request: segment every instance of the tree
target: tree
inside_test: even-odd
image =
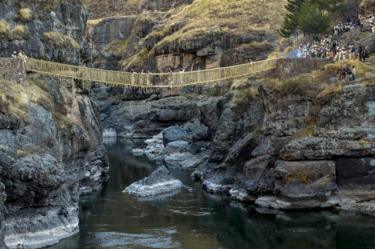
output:
[[[318,34],[325,33],[321,30],[327,31],[328,27],[326,27],[327,23],[329,14],[330,14],[339,10],[341,6],[346,0],[289,0],[285,7],[288,12],[284,20],[283,26],[279,31],[280,35],[284,37],[289,37],[297,31],[300,30],[305,33],[310,34],[312,30]],[[318,25],[323,25],[321,27]]]
[[[305,34],[310,35],[318,35],[325,34],[329,30],[330,26],[330,18],[328,14],[323,10],[321,8],[317,3],[306,2],[302,7],[299,12],[297,24],[297,28]]]
[[[304,4],[305,0],[288,0],[288,4],[284,7],[287,9],[288,13],[285,18],[284,21],[283,25],[279,32],[283,37],[288,37],[293,34],[297,30],[298,22],[298,17],[300,10],[303,5]]]

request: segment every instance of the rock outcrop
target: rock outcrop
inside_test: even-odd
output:
[[[79,231],[79,194],[88,194],[100,189],[107,176],[108,164],[105,149],[102,143],[102,127],[97,107],[88,97],[82,94],[77,82],[21,72],[9,74],[15,67],[1,72],[8,75],[0,80],[1,91],[0,96],[0,216],[1,220],[0,239],[0,247],[3,247],[3,237],[8,248],[40,248],[56,243],[60,240]],[[28,56],[67,63],[76,64],[80,63],[82,39],[86,23],[87,12],[78,0],[62,1],[58,0],[46,2],[23,0],[25,1],[1,1],[0,6],[0,14],[3,18],[0,22],[0,56],[10,57],[14,52],[23,52]]]
[[[124,192],[137,197],[148,197],[153,196],[157,197],[158,195],[165,194],[178,191],[183,185],[180,180],[174,178],[165,166],[161,166],[157,169],[149,176],[136,182],[125,188]]]
[[[259,113],[257,133],[254,128],[240,132],[242,136],[236,143],[230,142],[223,143],[231,146],[225,157],[219,157],[214,154],[211,160],[221,162],[221,170],[213,169],[208,171],[204,178],[208,188],[214,183],[219,184],[215,188],[227,193],[232,189],[243,188],[249,196],[258,197],[256,204],[268,207],[287,209],[293,209],[325,207],[343,204],[339,198],[345,199],[357,197],[351,200],[356,203],[360,200],[365,201],[372,198],[371,187],[374,183],[371,176],[371,166],[374,156],[374,134],[375,123],[373,110],[375,94],[373,85],[359,84],[350,84],[343,87],[341,91],[323,98],[321,93],[318,98],[313,98],[314,93],[302,92],[290,92],[285,95],[279,92],[273,87],[260,87],[259,101],[263,104],[258,107],[258,112],[252,111],[248,117],[252,118],[256,117],[255,113]],[[219,144],[223,139],[217,139],[218,132],[229,135],[233,128],[225,123],[219,123],[214,142]],[[221,115],[226,115],[234,109],[225,108]],[[343,208],[347,209],[349,205],[347,200]],[[221,127],[225,128],[225,132],[220,132]],[[252,103],[249,109],[257,106]]]
[[[73,64],[78,64],[80,60],[80,49],[83,41],[82,37],[84,33],[88,13],[79,0],[58,1],[50,1],[46,4],[39,1],[23,0],[21,1],[2,1],[0,4],[0,15],[2,18],[0,25],[0,57],[9,57],[15,52],[22,52],[30,57],[51,60]]]
[[[21,246],[25,248],[40,248],[57,242],[61,239],[70,236],[78,231],[79,211],[78,207],[80,193],[90,193],[100,188],[107,174],[108,166],[105,150],[102,144],[102,129],[95,106],[87,97],[76,94],[74,87],[68,88],[74,82],[57,80],[52,78],[35,75],[29,75],[25,85],[21,85],[15,82],[1,82],[2,88],[8,89],[0,95],[0,180],[1,194],[0,198],[1,216],[5,210],[5,215],[2,226],[5,233],[5,243],[11,248],[16,248]],[[56,236],[50,237],[49,232],[53,232]],[[4,192],[7,196],[4,203]]]
[[[299,61],[290,66],[291,62],[286,59],[269,76],[279,73],[278,82],[286,85],[280,88],[263,79],[251,80],[239,86],[227,82],[217,87],[198,87],[191,91],[187,89],[168,91],[127,89],[123,91],[96,89],[93,95],[100,109],[105,128],[115,128],[120,136],[150,138],[146,150],[134,150],[134,154],[145,155],[152,160],[170,167],[194,168],[194,178],[203,180],[203,186],[207,191],[226,194],[244,201],[256,201],[259,205],[290,209],[327,207],[341,205],[344,194],[341,176],[347,177],[356,168],[357,177],[371,179],[371,160],[374,156],[373,84],[362,83],[342,85],[333,79],[332,85],[318,86],[319,78],[315,84],[287,81],[290,77],[310,72],[311,61]],[[282,1],[270,1],[257,7],[264,9],[252,9],[246,17],[242,17],[246,23],[257,23],[256,27],[244,26],[225,18],[233,11],[246,6],[247,0],[231,5],[222,1],[211,1],[202,7],[203,1],[194,1],[179,9],[172,5],[163,13],[150,12],[143,9],[141,18],[137,10],[130,16],[110,17],[92,21],[88,37],[89,44],[96,52],[90,63],[100,66],[135,71],[185,71],[231,65],[266,58],[271,52],[275,52],[277,20],[281,17],[273,15],[271,20],[267,19],[277,4],[283,5]],[[205,126],[204,136],[199,135],[197,139],[190,136],[184,128],[184,123],[192,124],[196,121]],[[300,196],[293,194],[294,189],[301,189]],[[228,7],[226,13],[220,12],[223,6]],[[346,159],[351,159],[347,165],[341,162]],[[266,23],[272,26],[265,30]],[[259,17],[258,11],[266,16]],[[217,10],[208,13],[206,9]],[[192,95],[192,91],[201,93]]]
[[[5,191],[5,187],[3,183],[1,181],[0,183],[0,248],[6,248],[6,246],[3,239],[4,239],[3,222],[4,218],[5,206],[6,196]]]
[[[356,83],[343,85],[337,83],[327,86],[330,91],[305,83],[300,86],[287,85],[288,81],[284,81],[285,87],[251,80],[244,85],[228,89],[227,94],[218,97],[210,95],[191,97],[192,103],[195,101],[198,110],[193,116],[185,115],[187,121],[182,120],[179,115],[172,115],[168,121],[169,125],[179,123],[163,130],[156,138],[146,141],[149,145],[145,151],[136,151],[170,167],[189,168],[194,170],[193,177],[203,181],[203,187],[211,193],[224,194],[245,202],[253,202],[262,207],[284,209],[306,209],[335,207],[351,210],[355,210],[368,214],[373,214],[373,184],[372,169],[374,162],[374,137],[375,132],[374,107],[375,89],[373,84]],[[178,104],[168,108],[174,111],[179,110]],[[137,122],[143,122],[143,116],[138,116]],[[196,127],[190,131],[186,127]]]
[[[111,99],[107,99],[103,101],[98,101],[99,107],[103,114],[102,116],[103,124],[106,128],[115,128],[120,136],[141,136],[139,137],[149,136],[156,133],[173,124],[183,123],[195,118],[199,115],[199,111],[198,107],[194,102],[183,96],[175,96],[173,97],[141,100],[139,101],[134,100],[117,103],[113,103]]]
[[[282,9],[284,1],[270,1],[255,6],[253,0],[242,0],[234,3],[219,1],[193,1],[189,0],[167,1],[138,1],[134,5],[132,0],[113,3],[101,2],[93,3],[87,0],[89,8],[94,10],[93,20],[89,20],[89,28],[87,34],[87,63],[106,68],[143,72],[149,71],[154,72],[185,71],[237,64],[266,58],[275,48],[277,43],[276,31],[282,20],[282,11],[270,13],[276,8]],[[237,17],[242,23],[227,17],[238,15],[240,13],[247,13]],[[262,17],[258,14],[265,12]],[[250,25],[242,25],[246,22]]]

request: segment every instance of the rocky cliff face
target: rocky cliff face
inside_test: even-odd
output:
[[[0,178],[5,187],[6,200],[5,205],[5,218],[3,225],[5,232],[5,242],[11,249],[21,245],[27,248],[36,248],[52,244],[67,236],[74,234],[78,229],[78,203],[80,193],[89,193],[100,187],[108,169],[104,147],[101,143],[101,126],[94,104],[86,97],[76,94],[71,82],[57,80],[36,75],[30,75],[26,85],[20,85],[15,82],[1,82],[2,88],[8,88],[5,92],[1,94],[0,135],[1,152],[0,161],[1,168]],[[48,235],[49,231],[57,235],[52,237]]]
[[[139,135],[146,128],[150,128],[153,133],[163,130],[160,134],[145,142],[149,145],[145,150],[135,150],[134,154],[144,154],[150,159],[170,167],[181,167],[195,170],[192,177],[203,180],[203,187],[209,192],[227,195],[245,202],[255,202],[259,207],[281,209],[304,209],[334,207],[359,211],[374,216],[372,167],[374,163],[374,150],[375,118],[374,114],[375,90],[372,80],[355,84],[345,84],[338,82],[329,84],[312,82],[309,78],[298,81],[290,80],[274,83],[272,79],[253,80],[225,85],[219,87],[226,95],[214,88],[195,88],[196,94],[184,92],[175,92],[173,97],[164,98],[163,94],[155,95],[144,102],[125,101],[110,107],[110,118],[116,120],[119,129],[128,136]],[[314,74],[327,74],[327,68],[314,72]],[[137,108],[131,109],[138,102]],[[190,97],[177,96],[182,94]]]
[[[249,126],[245,129],[238,125],[238,121],[234,118],[229,119],[225,116],[226,123],[221,122],[214,138],[214,144],[219,144],[214,149],[212,160],[219,162],[220,167],[207,170],[204,179],[204,184],[209,191],[217,191],[210,186],[221,185],[221,192],[226,192],[234,197],[238,197],[238,191],[246,196],[245,200],[255,200],[259,206],[286,209],[314,208],[332,206],[340,204],[344,208],[348,208],[347,201],[348,196],[356,196],[355,201],[364,200],[371,197],[371,166],[374,162],[374,121],[373,109],[375,93],[373,85],[354,84],[343,86],[339,91],[323,97],[323,93],[309,96],[305,91],[283,94],[271,87],[260,87],[258,98],[245,109],[252,110],[240,120],[247,119],[246,124],[255,123],[253,127]],[[234,108],[230,105],[222,111],[222,116],[234,112]],[[231,138],[241,136],[240,140],[230,140],[222,144],[222,135]],[[234,113],[231,117],[241,117],[239,113]]]
[[[23,52],[31,57],[70,63],[73,64],[78,64],[80,55],[80,49],[88,12],[84,9],[79,0],[71,0],[67,1],[55,0],[46,2],[26,0],[20,1],[1,1],[0,6],[0,14],[1,18],[0,25],[0,56],[5,57],[9,57],[15,52]]]
[[[3,223],[5,208],[5,201],[6,199],[5,188],[3,184],[4,183],[0,183],[0,248],[5,248],[5,244],[3,240],[4,238]]]
[[[15,74],[13,64],[2,59],[0,64],[2,73],[0,99],[0,219],[1,223],[0,236],[0,248],[4,248],[3,236],[8,248],[40,248],[57,242],[61,239],[78,232],[79,212],[78,207],[80,194],[87,194],[99,189],[107,176],[108,166],[105,150],[102,141],[102,129],[98,111],[95,104],[76,86],[78,82],[47,77],[36,74],[27,74],[20,70]],[[79,1],[62,1],[58,0],[46,2],[26,1],[1,1],[0,6],[0,37],[1,56],[9,57],[15,52],[21,51],[32,57],[74,64],[80,63],[82,38],[86,22],[87,13]]]
[[[282,9],[283,1],[270,1],[260,4],[252,0],[242,0],[237,2],[209,1],[153,1],[151,5],[160,6],[157,8],[149,7],[149,1],[139,1],[138,11],[126,16],[108,16],[105,11],[101,12],[103,19],[89,20],[90,27],[88,31],[88,51],[92,51],[92,57],[87,58],[87,62],[107,68],[124,69],[130,71],[158,71],[163,72],[170,71],[191,70],[231,65],[265,58],[275,49],[277,42],[277,30],[282,20],[283,13],[279,11],[275,12],[275,8]]]

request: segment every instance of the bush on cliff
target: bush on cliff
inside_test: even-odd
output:
[[[30,8],[21,8],[20,11],[20,17],[25,20],[31,20],[32,18],[32,12]]]
[[[6,21],[0,20],[0,34],[8,34],[9,32],[9,25]]]
[[[71,37],[68,36],[57,32],[51,31],[52,32],[48,32],[44,33],[44,39],[50,42],[54,45],[58,47],[66,48],[70,48],[79,49],[80,47],[79,43]]]

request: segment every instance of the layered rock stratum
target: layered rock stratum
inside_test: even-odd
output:
[[[2,75],[0,82],[0,163],[0,247],[5,248],[4,241],[9,248],[38,248],[50,245],[79,231],[79,200],[81,194],[88,194],[100,189],[107,176],[108,164],[105,149],[102,143],[102,127],[98,111],[95,104],[87,97],[83,95],[78,82],[34,74],[26,74],[19,59],[2,59],[0,63]],[[0,56],[9,57],[20,52],[32,57],[72,64],[80,63],[82,38],[86,24],[87,12],[80,1],[26,1],[1,1],[0,6],[0,37]]]

